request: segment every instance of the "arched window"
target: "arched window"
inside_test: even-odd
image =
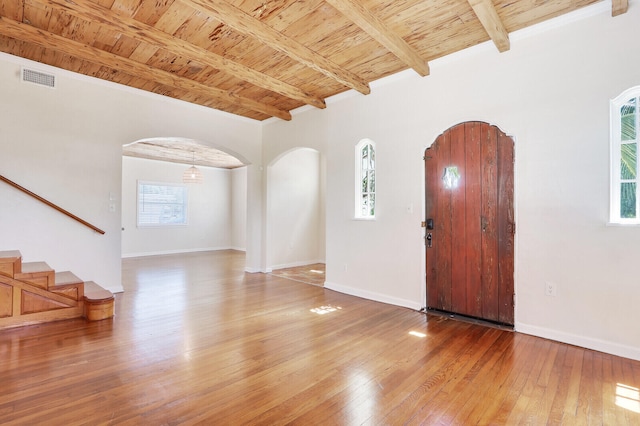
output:
[[[375,143],[368,139],[362,139],[356,146],[355,158],[356,160],[356,173],[355,182],[356,184],[355,217],[362,219],[375,219],[375,192],[376,188],[375,179]]]
[[[638,145],[640,141],[639,129],[640,119],[640,85],[625,91],[611,102],[611,171],[610,222],[624,224],[640,224],[640,214],[638,200]]]

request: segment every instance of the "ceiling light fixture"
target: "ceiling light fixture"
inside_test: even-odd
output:
[[[203,176],[201,172],[195,166],[195,153],[196,152],[192,151],[192,166],[187,169],[183,174],[183,183],[194,183],[201,184],[203,181]]]

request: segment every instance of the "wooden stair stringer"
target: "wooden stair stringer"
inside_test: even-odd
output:
[[[22,257],[19,251],[0,251],[0,330],[9,328],[82,317],[92,321],[105,319],[113,317],[115,299],[112,293],[93,282],[85,282],[70,272],[66,271],[57,273],[44,262],[36,262],[22,263]]]
[[[32,284],[0,275],[0,286],[12,290],[4,294],[10,294],[11,299],[8,304],[11,311],[11,316],[0,317],[0,329],[22,326],[82,317],[84,310],[84,301],[76,301],[64,296],[50,292]],[[10,310],[5,308],[5,314]]]

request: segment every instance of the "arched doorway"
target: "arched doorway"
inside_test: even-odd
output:
[[[452,127],[439,136],[430,148],[425,151],[426,260],[426,281],[427,305],[429,309],[454,313],[510,325],[514,324],[514,237],[515,231],[514,208],[514,140],[496,127],[483,122],[465,122]]]
[[[267,168],[267,271],[325,262],[324,166],[324,161],[319,151],[309,148],[297,148],[280,155]]]
[[[247,207],[247,197],[246,158],[222,148],[217,148],[206,142],[186,138],[172,137],[158,137],[138,140],[123,147],[122,174],[122,228],[121,251],[122,257],[131,257],[227,249],[246,250]],[[141,227],[137,221],[139,214],[139,187],[142,182],[149,184],[167,186],[183,186],[187,189],[188,197],[186,212],[187,222],[178,226],[155,226]],[[204,177],[201,183],[184,182],[184,172],[194,165]]]

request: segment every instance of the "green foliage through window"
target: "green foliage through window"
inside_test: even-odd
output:
[[[357,166],[358,192],[356,212],[356,216],[362,218],[371,218],[375,217],[375,194],[376,190],[375,157],[375,147],[373,142],[365,139],[357,145]]]
[[[620,217],[627,219],[638,218],[637,197],[637,158],[638,114],[638,96],[628,100],[620,109]]]

